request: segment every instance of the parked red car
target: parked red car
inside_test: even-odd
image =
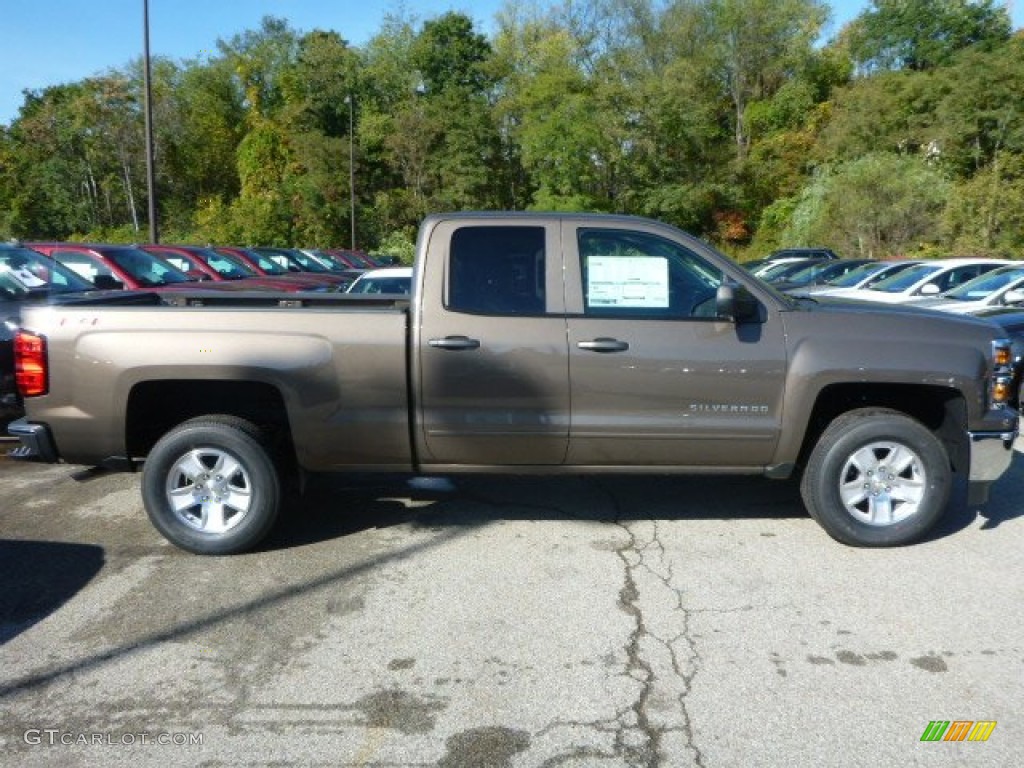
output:
[[[382,264],[366,253],[361,251],[355,251],[348,249],[335,249],[326,249],[327,253],[343,261],[361,269],[375,269],[386,265]]]
[[[198,281],[160,258],[134,246],[51,242],[34,242],[25,245],[58,261],[98,287],[106,289],[162,289],[179,284],[183,287],[195,288]]]
[[[276,290],[290,292],[317,290],[324,291],[330,288],[323,281],[314,288],[308,284],[270,275],[261,275],[249,267],[226,255],[212,249],[197,246],[153,244],[140,246],[143,250],[161,257],[179,269],[189,274],[202,274],[208,279],[218,282],[232,281],[239,289],[264,290]]]
[[[317,273],[301,271],[293,271],[277,263],[267,256],[252,249],[233,246],[214,246],[209,249],[232,260],[257,274],[271,276],[303,286],[302,290],[324,291],[322,290],[343,291],[353,280],[333,273]]]
[[[275,247],[254,246],[252,250],[270,259],[274,262],[292,272],[314,273],[318,276],[329,275],[340,275],[350,284],[359,274],[359,270],[353,270],[345,266],[329,264],[308,252],[299,249]]]

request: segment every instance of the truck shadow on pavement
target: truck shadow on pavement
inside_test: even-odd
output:
[[[0,540],[0,647],[4,644],[57,610],[88,584],[101,570],[106,562],[102,546],[44,541]]]
[[[769,481],[759,477],[577,476],[518,476],[464,475],[456,478],[395,475],[342,475],[320,475],[312,478],[303,494],[287,500],[280,522],[264,548],[293,547],[349,535],[363,530],[407,524],[429,527],[473,527],[497,520],[576,520],[593,523],[656,519],[793,518],[806,517],[796,484]]]
[[[287,500],[279,524],[261,549],[268,550],[291,548],[344,537],[361,531],[409,524],[426,527],[475,527],[497,520],[577,520],[594,524],[652,520],[807,519],[797,481],[773,481],[757,476],[556,476],[466,475],[455,477],[418,477],[405,475],[327,474],[312,477],[304,493]],[[966,479],[955,477],[948,512],[924,541],[936,540],[951,536],[984,518],[983,531],[1024,515],[1024,506],[1016,502],[1016,489],[1024,485],[1024,456],[1016,452],[1010,470],[993,486],[988,504],[968,505]]]

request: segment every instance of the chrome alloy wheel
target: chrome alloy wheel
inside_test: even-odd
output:
[[[916,515],[925,496],[927,481],[922,458],[903,444],[887,441],[879,441],[863,446],[847,458],[840,475],[840,495],[844,508],[854,519],[871,526],[890,526]]]
[[[172,511],[184,523],[194,529],[205,533],[218,534],[231,530],[243,520],[248,512],[252,501],[252,484],[247,470],[237,458],[221,448],[196,448],[181,456],[173,465],[167,474],[166,497]]]

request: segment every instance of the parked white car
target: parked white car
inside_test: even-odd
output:
[[[914,300],[908,303],[918,306],[956,313],[967,314],[986,307],[1024,305],[1024,264],[1001,267],[979,276],[953,289],[934,297]]]
[[[904,303],[914,299],[933,297],[950,290],[980,275],[1013,263],[1005,260],[978,258],[952,258],[937,260],[925,261],[906,269],[867,288],[854,289],[845,294],[844,298],[885,303]]]
[[[360,294],[411,294],[412,267],[392,267],[365,271],[347,289],[347,293]]]

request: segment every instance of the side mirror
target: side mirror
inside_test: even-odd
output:
[[[933,283],[929,283],[920,288],[920,295],[925,296],[935,296],[941,292],[939,286]]]
[[[760,306],[756,298],[742,285],[725,282],[718,287],[716,294],[716,314],[718,318],[740,324],[761,321]]]
[[[1002,296],[1002,303],[1008,305],[1024,304],[1024,290],[1018,289],[1012,289]]]

